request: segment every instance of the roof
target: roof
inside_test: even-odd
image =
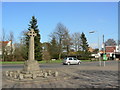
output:
[[[2,47],[2,45],[5,46],[10,42],[8,41],[0,41],[0,47]]]
[[[0,43],[8,43],[10,41],[0,41]]]
[[[92,52],[96,49],[93,49],[91,46],[90,48],[89,46],[88,51]]]
[[[107,47],[117,47],[115,46],[104,46]]]

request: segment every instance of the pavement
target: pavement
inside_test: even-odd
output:
[[[36,80],[25,82],[19,82],[7,80],[5,76],[4,77],[4,72],[7,70],[18,70],[22,69],[23,65],[3,65],[2,68],[3,72],[2,70],[3,75],[2,80],[2,87],[5,88],[117,88],[119,87],[118,82],[118,61],[106,61],[106,65],[104,67],[102,61],[102,66],[99,66],[99,62],[98,61],[94,61],[92,62],[83,62],[79,65],[73,65],[67,66],[69,65],[55,64],[40,64],[40,68],[43,69],[47,69],[60,72],[59,73],[59,75],[56,79],[56,77],[42,79],[40,78]]]

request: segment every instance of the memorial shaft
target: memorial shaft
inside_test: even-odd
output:
[[[35,60],[34,57],[34,38],[36,35],[36,34],[32,28],[28,33],[29,38],[30,36],[29,43],[29,53],[28,60]]]
[[[28,60],[34,60],[34,37],[30,37],[29,44],[30,44],[29,47],[29,56]]]

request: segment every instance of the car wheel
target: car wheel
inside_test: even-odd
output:
[[[80,62],[78,62],[78,65],[80,65]]]
[[[69,65],[70,65],[70,63],[66,64]]]

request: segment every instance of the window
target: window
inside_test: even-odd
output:
[[[74,58],[74,60],[77,60],[77,58]]]
[[[72,60],[72,58],[69,58],[69,60]]]

